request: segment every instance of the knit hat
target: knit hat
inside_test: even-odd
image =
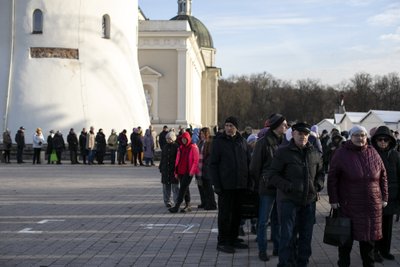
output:
[[[171,131],[167,133],[169,134],[166,135],[166,139],[169,139],[175,142],[176,140],[176,136],[175,132]]]
[[[284,116],[278,113],[274,113],[276,114],[272,114],[268,119],[270,124],[270,129],[273,130],[277,128],[286,120]]]
[[[238,120],[236,117],[231,116],[227,118],[226,117],[225,123],[232,123],[238,130],[239,126],[238,128],[239,125]]]
[[[353,134],[359,133],[360,132],[364,132],[366,134],[368,133],[365,127],[358,125],[356,125],[350,129],[349,134],[349,138],[351,138]]]

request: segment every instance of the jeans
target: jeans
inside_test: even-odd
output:
[[[88,151],[88,162],[89,164],[93,164],[94,163],[94,159],[96,152],[96,150],[90,149]]]
[[[305,206],[298,206],[290,201],[282,201],[277,205],[280,212],[280,217],[281,235],[279,247],[279,260],[278,267],[288,266],[291,258],[296,264],[297,267],[308,266],[309,258],[312,253],[311,244],[313,231],[313,227],[315,222],[315,211],[316,207],[315,202],[309,204]],[[297,241],[297,246],[293,248],[294,241]],[[298,258],[293,259],[293,251]]]
[[[116,150],[110,150],[111,164],[115,164],[116,156]]]
[[[165,205],[170,204],[172,205],[171,200],[171,193],[172,191],[173,199],[174,203],[176,203],[178,198],[179,192],[179,184],[175,184],[172,183],[168,184],[163,184],[163,200]]]
[[[267,243],[266,230],[268,221],[271,215],[271,234],[273,238],[274,251],[277,252],[279,247],[280,229],[279,223],[277,219],[276,207],[274,211],[275,212],[274,216],[271,212],[275,204],[275,196],[271,195],[261,195],[259,202],[259,210],[258,223],[257,236],[258,248],[260,252],[267,252]],[[272,217],[275,219],[274,221]]]

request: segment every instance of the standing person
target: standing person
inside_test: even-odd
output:
[[[71,128],[67,137],[68,148],[70,152],[70,158],[71,164],[78,164],[78,153],[77,155],[78,147],[79,143],[78,138],[73,128]]]
[[[47,138],[47,146],[46,150],[47,158],[47,164],[52,164],[53,162],[51,160],[51,155],[53,151],[53,139],[55,134],[54,130],[50,130],[49,134]]]
[[[4,162],[6,163],[10,163],[10,152],[12,145],[12,141],[10,131],[11,130],[7,129],[6,130],[3,134],[3,144],[4,158]]]
[[[143,142],[144,152],[144,157],[145,163],[147,167],[154,166],[153,160],[154,154],[154,140],[150,129],[146,129],[146,130]]]
[[[137,128],[134,128],[132,133],[130,137],[131,141],[131,147],[133,155],[131,164],[132,163],[136,166],[138,166],[138,162],[140,166],[144,166],[142,159],[141,154],[143,151],[143,142],[141,137]]]
[[[53,148],[55,149],[57,157],[57,164],[61,164],[62,154],[63,150],[65,150],[65,144],[63,136],[61,132],[61,131],[58,130],[55,134],[54,138],[53,139]]]
[[[116,152],[118,148],[118,136],[116,133],[115,129],[112,129],[111,132],[110,136],[108,138],[107,143],[110,151],[111,163],[111,164],[115,164],[116,154]]]
[[[96,145],[94,128],[95,127],[91,126],[89,131],[86,136],[86,146],[85,146],[88,153],[88,163],[89,165],[94,164],[94,159],[96,152]]]
[[[247,249],[248,245],[240,243],[238,239],[240,222],[240,206],[242,202],[242,197],[245,190],[249,188],[250,180],[249,174],[250,152],[246,140],[242,137],[238,131],[238,119],[234,117],[228,117],[225,121],[224,132],[213,140],[212,150],[209,163],[209,173],[213,183],[215,192],[218,196],[218,239],[217,250],[226,253],[235,253],[235,248],[242,249]]]
[[[321,145],[322,146],[323,158],[324,170],[327,174],[329,163],[328,152],[329,150],[328,143],[330,139],[330,137],[327,130],[325,128],[322,132],[322,134],[319,139],[320,139]]]
[[[203,208],[206,210],[216,210],[217,206],[214,193],[212,186],[211,178],[208,171],[209,165],[209,160],[211,152],[212,140],[210,129],[207,127],[205,127],[200,130],[200,140],[198,145],[199,151],[199,171],[196,177],[198,183],[198,187],[202,201],[198,208]]]
[[[198,169],[199,153],[197,145],[193,144],[191,141],[191,137],[188,132],[184,132],[181,137],[181,144],[179,147],[175,163],[175,176],[179,179],[180,183],[179,195],[174,207],[173,207],[168,210],[172,213],[177,213],[185,197],[186,203],[185,207],[180,212],[191,212],[190,194],[189,187],[193,177],[195,175],[198,173]]]
[[[128,144],[128,139],[126,135],[127,131],[125,128],[119,135],[118,138],[118,163],[119,165],[123,164],[127,164],[125,162],[126,153]]]
[[[166,136],[168,134],[169,130],[167,125],[164,125],[163,129],[159,135],[159,139],[158,137],[159,142],[159,146],[161,150],[163,149],[164,145],[168,144],[167,143]]]
[[[45,141],[44,137],[42,133],[42,129],[41,128],[37,128],[33,136],[33,147],[34,151],[33,160],[33,164],[41,164],[40,155],[41,150],[43,145]]]
[[[25,163],[23,160],[23,151],[25,147],[25,129],[22,125],[17,132],[15,136],[15,141],[17,145],[17,162],[18,164]]]
[[[179,146],[176,142],[176,136],[174,132],[170,132],[165,136],[166,140],[166,144],[163,147],[161,154],[161,158],[159,168],[161,175],[161,182],[163,185],[163,199],[164,203],[167,208],[171,208],[172,206],[171,195],[172,191],[174,203],[177,203],[178,199],[179,191],[179,181],[175,175],[175,164],[177,153]]]
[[[388,127],[384,126],[380,126],[372,137],[370,141],[379,154],[384,164],[387,173],[388,187],[388,205],[383,209],[382,224],[382,230],[383,238],[375,243],[375,261],[380,262],[384,261],[381,257],[389,260],[393,260],[395,259],[394,255],[390,253],[391,245],[393,222],[393,215],[398,213],[400,208],[400,156],[396,149],[396,140],[392,135]]]
[[[269,168],[268,177],[271,184],[277,187],[277,205],[280,223],[279,258],[278,267],[288,266],[293,263],[296,266],[308,266],[309,258],[312,253],[311,243],[312,239],[313,229],[315,222],[316,203],[318,194],[323,188],[324,184],[324,177],[323,164],[321,155],[312,144],[307,141],[311,131],[309,125],[303,122],[299,122],[292,126],[292,138],[287,146],[282,146],[276,151]],[[293,243],[297,243],[297,247],[293,247]],[[294,259],[291,255],[297,255]]]
[[[106,151],[106,139],[102,129],[100,128],[97,133],[95,138],[96,144],[96,156],[98,164],[103,165],[104,163],[104,158]]]
[[[268,222],[271,216],[271,235],[273,238],[273,254],[278,256],[279,244],[279,237],[280,228],[278,220],[277,208],[273,209],[276,204],[276,197],[277,191],[275,186],[269,184],[268,176],[273,158],[280,145],[282,144],[288,125],[285,117],[277,113],[269,116],[270,127],[263,137],[259,139],[255,145],[250,165],[250,172],[254,178],[258,186],[260,199],[259,204],[259,214],[258,221],[257,238],[259,253],[259,259],[262,261],[268,261],[269,257],[267,254],[267,244],[266,229]]]
[[[349,131],[350,139],[345,144],[336,151],[330,163],[328,179],[328,188],[329,202],[334,210],[340,207],[340,212],[343,216],[351,219],[352,225],[352,239],[359,241],[361,258],[364,266],[374,266],[374,242],[382,238],[382,208],[387,205],[388,197],[388,191],[386,171],[383,163],[377,151],[367,143],[367,132],[364,127],[356,125]],[[338,266],[350,266],[350,255],[353,245],[353,241],[351,244],[344,246],[338,248],[339,255]]]
[[[83,164],[87,164],[87,151],[86,147],[87,137],[87,133],[86,128],[83,128],[81,132],[79,137],[79,141],[80,153],[82,158]]]

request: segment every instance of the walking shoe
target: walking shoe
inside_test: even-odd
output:
[[[174,206],[174,207],[167,209],[172,213],[177,213],[179,209],[179,207],[178,206]]]
[[[218,245],[217,247],[217,251],[218,251],[231,254],[235,253],[235,250],[233,246],[225,245]]]
[[[395,256],[389,253],[381,253],[381,256],[385,259],[390,260],[394,260],[395,258]]]
[[[259,252],[259,256],[258,254],[260,260],[265,262],[270,260],[269,259],[269,258],[267,254],[265,253],[267,252]]]
[[[191,206],[190,204],[187,204],[183,207],[185,208],[182,208],[180,212],[184,213],[189,212],[191,212],[192,211]]]
[[[173,206],[169,203],[167,203],[166,206],[167,208],[171,208]]]

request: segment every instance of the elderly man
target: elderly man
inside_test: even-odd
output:
[[[234,117],[228,117],[225,121],[224,132],[219,136],[214,139],[209,164],[209,171],[214,187],[215,192],[218,196],[218,241],[217,250],[226,253],[234,253],[236,248],[241,250],[249,247],[245,244],[240,243],[238,239],[240,222],[240,212],[239,212],[244,190],[248,189],[249,183],[249,171],[248,167],[250,160],[250,154],[246,140],[242,137],[238,131],[238,120]]]
[[[315,216],[317,196],[318,192],[323,189],[324,181],[324,176],[323,165],[321,155],[308,141],[310,133],[310,126],[305,123],[301,122],[292,126],[292,138],[287,146],[281,148],[276,152],[271,164],[270,170],[268,174],[271,183],[277,187],[278,213],[280,217],[281,235],[279,246],[279,261],[278,266],[288,266],[290,261],[294,261],[296,266],[307,266],[312,253],[311,246],[313,227],[315,220]],[[292,246],[293,240],[297,239],[298,234],[298,239],[296,249]],[[297,258],[290,257],[297,254]]]

